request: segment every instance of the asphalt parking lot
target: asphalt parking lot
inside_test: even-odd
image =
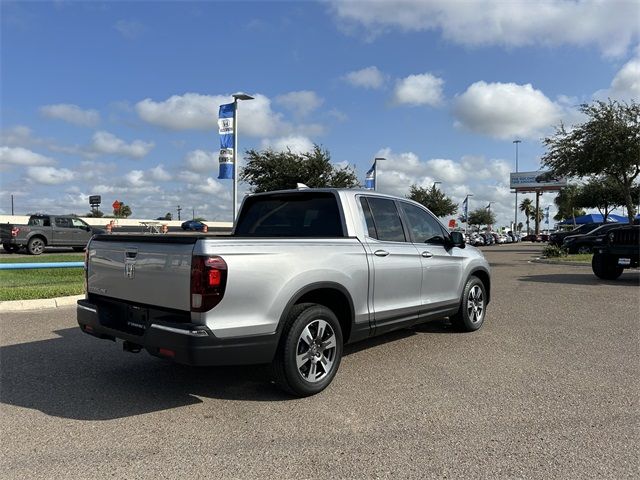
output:
[[[121,345],[91,338],[76,329],[74,309],[1,314],[0,325],[0,470],[3,478],[579,478],[637,478],[640,470],[640,375],[639,370],[640,272],[627,270],[617,282],[599,281],[589,267],[534,264],[527,262],[542,246],[518,243],[485,249],[492,266],[493,288],[486,324],[478,333],[454,333],[445,321],[437,321],[351,346],[332,385],[324,393],[308,399],[290,399],[268,381],[264,367],[192,368],[175,365],[146,355],[123,353]]]

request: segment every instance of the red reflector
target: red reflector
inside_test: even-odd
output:
[[[172,358],[175,357],[175,351],[169,349],[161,348],[159,350],[159,354],[163,356]]]
[[[85,331],[93,333],[94,332],[93,328],[87,325],[84,326]]]
[[[221,282],[221,273],[218,269],[213,269],[208,271],[208,285],[212,287],[219,286]]]

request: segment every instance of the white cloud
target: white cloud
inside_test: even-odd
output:
[[[33,141],[32,131],[29,127],[21,125],[17,125],[3,130],[0,136],[0,143],[11,146],[23,146],[31,144]]]
[[[459,183],[464,182],[467,177],[467,173],[473,173],[468,171],[459,163],[448,159],[431,159],[426,162],[426,168],[430,171],[432,176],[444,182],[451,183]]]
[[[396,82],[393,98],[394,103],[399,104],[405,104],[413,106],[427,105],[432,106],[439,106],[443,101],[442,87],[445,80],[428,73],[425,74],[411,75]]]
[[[308,138],[304,136],[294,135],[273,139],[267,139],[262,141],[262,148],[271,148],[272,150],[284,152],[289,150],[293,153],[298,154],[309,152],[313,149],[313,142]]]
[[[12,147],[2,146],[0,149],[0,164],[28,166],[36,166],[51,165],[56,163],[54,159],[37,153],[25,148],[19,147]]]
[[[294,91],[276,97],[276,102],[292,112],[295,116],[300,117],[306,116],[318,108],[322,104],[324,100],[321,98],[313,91],[303,90],[305,91]]]
[[[53,105],[45,105],[40,108],[40,113],[47,118],[58,119],[75,125],[87,127],[94,127],[100,123],[100,113],[96,110],[86,110],[74,104],[55,104]]]
[[[215,96],[192,93],[186,93],[182,95],[175,95],[163,101],[157,102],[148,98],[137,103],[135,109],[141,119],[151,124],[172,130],[208,130],[217,131],[217,122],[219,105],[233,102],[231,95],[219,95]],[[272,111],[270,98],[256,93],[254,100],[239,102],[239,122],[242,135],[263,137],[272,135],[283,128],[281,115]]]
[[[142,35],[146,30],[146,26],[139,22],[134,20],[121,19],[115,23],[114,28],[125,38],[131,40],[135,39]]]
[[[638,54],[624,65],[616,74],[612,81],[609,89],[601,90],[594,94],[594,98],[604,100],[608,98],[619,100],[628,101],[632,99],[638,100],[640,97],[640,54]]]
[[[558,45],[588,46],[595,45],[606,55],[621,55],[639,38],[640,24],[638,20],[638,2],[633,0],[610,2],[598,0],[584,0],[553,2],[535,2],[527,0],[515,0],[507,2],[500,0],[487,0],[472,2],[465,2],[446,0],[402,0],[380,0],[373,2],[359,2],[347,0],[330,0],[331,8],[341,22],[364,27],[370,36],[397,29],[408,31],[440,30],[444,38],[455,43],[470,46],[486,46],[521,47],[533,45],[553,46]]]
[[[550,100],[539,90],[534,89],[531,84],[519,85],[512,83],[487,83],[482,80],[473,84],[462,94],[456,97],[454,108],[454,115],[457,120],[456,124],[474,132],[501,139],[519,137],[533,138],[541,135],[545,130],[558,123],[562,114],[560,106]]]
[[[384,74],[375,66],[370,66],[365,68],[347,73],[343,78],[349,83],[354,86],[372,89],[380,89],[384,84],[386,79]]]
[[[124,178],[128,184],[134,187],[140,187],[144,186],[149,185],[150,181],[145,175],[145,172],[141,170],[133,170],[125,174]]]
[[[209,176],[204,183],[200,183],[194,186],[194,190],[197,192],[209,195],[219,195],[223,194],[227,191],[224,185],[220,182],[216,180]]]
[[[149,170],[149,176],[151,180],[163,182],[168,181],[172,179],[172,175],[166,170],[162,164],[160,164],[155,167]]]
[[[71,170],[64,168],[59,169],[54,167],[42,166],[30,167],[27,170],[27,177],[37,183],[48,185],[56,185],[69,182],[75,179],[77,175]]]
[[[185,164],[190,171],[202,173],[214,171],[218,165],[218,152],[207,151],[198,149],[187,153],[185,157]]]
[[[135,140],[129,144],[109,132],[103,131],[99,131],[94,134],[92,138],[91,150],[95,153],[122,156],[137,159],[144,158],[154,147],[154,142],[145,142],[141,140]]]

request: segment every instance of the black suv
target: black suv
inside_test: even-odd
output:
[[[620,224],[614,223],[608,223],[598,227],[587,234],[577,235],[570,235],[565,237],[562,243],[563,247],[571,254],[580,253],[591,253],[595,246],[602,245],[606,239],[605,237],[608,232],[621,226]]]
[[[634,268],[639,266],[640,252],[640,225],[627,225],[611,230],[605,237],[605,241],[603,245],[594,247],[594,255],[592,261],[592,268],[595,275],[600,278],[608,280],[615,280],[620,276],[625,268]]]
[[[561,232],[557,232],[550,235],[549,240],[549,245],[554,245],[559,247],[562,246],[564,238],[571,235],[579,235],[586,234],[604,224],[600,223],[592,223],[584,224],[570,231]]]

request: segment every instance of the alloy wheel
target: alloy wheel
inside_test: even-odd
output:
[[[307,381],[313,383],[319,382],[323,379],[331,372],[334,365],[336,354],[336,338],[334,330],[329,323],[323,320],[318,319],[309,322],[302,332],[298,339],[296,353],[296,363],[297,369],[302,378]]]
[[[483,317],[484,313],[484,299],[482,290],[479,285],[474,285],[469,291],[467,299],[467,311],[469,319],[473,323],[477,323],[481,321]]]

